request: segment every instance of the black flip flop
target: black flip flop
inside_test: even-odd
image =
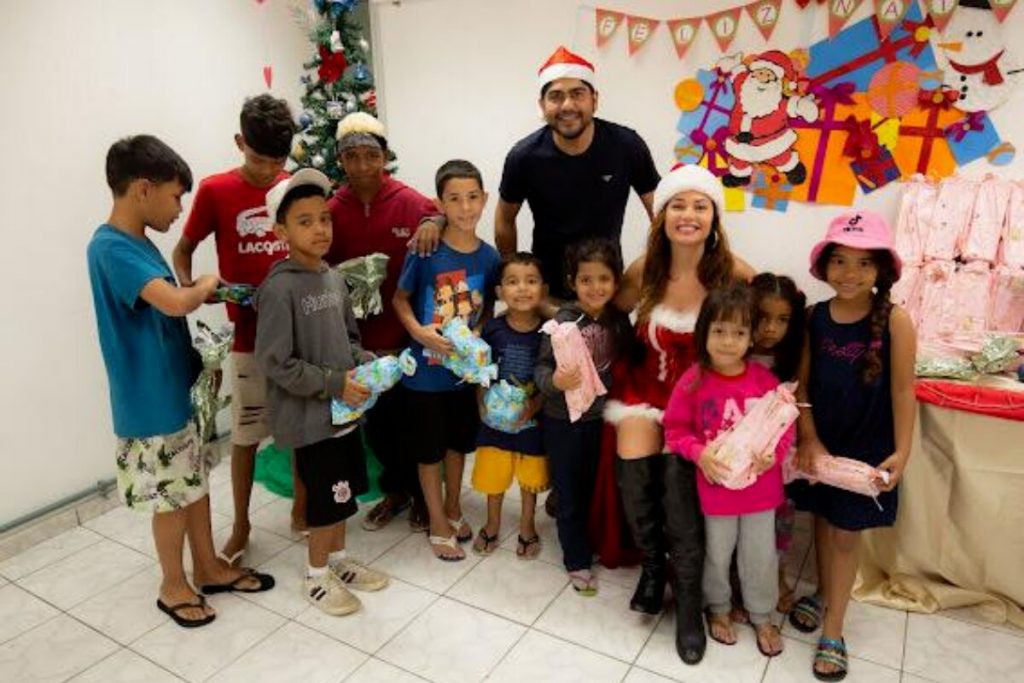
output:
[[[203,626],[210,623],[216,618],[216,614],[211,614],[199,619],[187,619],[178,613],[182,610],[190,608],[205,608],[206,601],[204,596],[199,595],[197,603],[180,603],[175,605],[169,606],[160,599],[156,601],[157,607],[166,614],[178,625],[185,628],[194,628]]]
[[[249,593],[257,593],[266,591],[274,587],[275,583],[275,579],[271,575],[258,572],[250,568],[242,568],[243,574],[233,581],[226,584],[208,584],[201,587],[202,593],[209,595],[228,592]],[[258,587],[252,588],[241,586],[240,584],[250,578],[256,578],[259,582]]]

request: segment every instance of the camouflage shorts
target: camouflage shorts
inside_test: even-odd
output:
[[[209,466],[205,452],[200,443],[194,423],[190,421],[186,427],[173,434],[141,438],[119,438],[117,444],[117,480],[119,493],[123,501],[129,508],[145,512],[170,512],[184,508],[207,495]]]

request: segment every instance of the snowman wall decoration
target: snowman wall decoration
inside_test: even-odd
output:
[[[938,44],[948,65],[945,71],[945,85],[959,93],[955,107],[966,112],[988,111],[997,107],[1009,98],[1019,76],[1019,64],[1007,49],[1001,30],[1001,25],[987,0],[960,0],[959,5],[943,33],[944,42]]]

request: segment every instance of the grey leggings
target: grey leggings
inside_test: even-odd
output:
[[[732,555],[735,549],[744,605],[753,624],[767,623],[778,601],[778,557],[775,540],[775,509],[760,513],[737,516],[705,516],[706,551],[703,576],[703,592],[710,611],[714,614],[728,613],[731,606],[731,592],[729,573]]]

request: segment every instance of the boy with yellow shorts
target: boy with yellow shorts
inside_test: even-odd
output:
[[[532,379],[541,339],[540,305],[546,296],[539,260],[530,253],[516,253],[503,258],[496,293],[508,308],[505,314],[485,324],[481,337],[490,345],[499,369],[499,379],[527,390],[528,403],[516,432],[510,433],[489,426],[483,401],[484,389],[479,392],[482,423],[478,435],[472,482],[474,489],[487,495],[487,522],[479,531],[473,545],[474,553],[488,556],[498,547],[501,511],[504,495],[515,479],[521,487],[522,510],[516,555],[523,559],[535,559],[540,551],[540,540],[535,528],[535,511],[537,494],[549,489],[549,473],[539,424],[521,428],[539,416],[542,398],[533,385]]]

